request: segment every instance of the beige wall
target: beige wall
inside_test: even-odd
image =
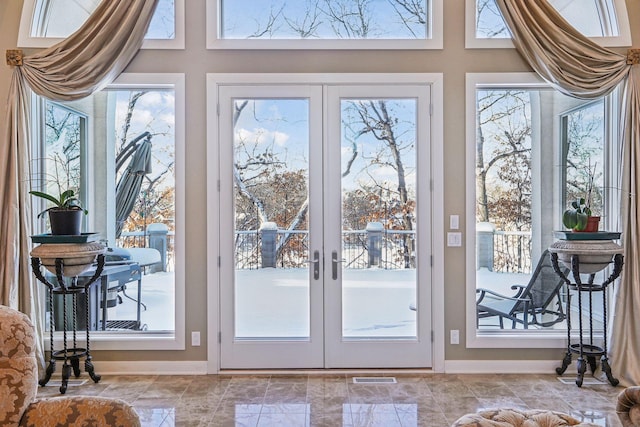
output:
[[[444,74],[444,147],[445,169],[445,193],[444,216],[447,220],[450,214],[460,214],[463,225],[465,214],[465,172],[463,167],[465,154],[464,100],[465,72],[521,72],[530,70],[514,49],[488,49],[466,50],[464,46],[464,0],[444,0],[445,23],[444,49],[440,51],[212,51],[205,49],[205,1],[187,1],[186,17],[188,22],[186,37],[188,49],[181,51],[142,50],[125,71],[132,72],[186,72],[186,135],[187,189],[186,270],[187,338],[192,330],[202,331],[202,346],[181,351],[158,351],[94,352],[94,360],[206,360],[206,300],[207,264],[214,265],[206,256],[206,211],[206,153],[206,73],[218,72],[305,73],[373,72],[382,73],[415,72],[435,72]],[[465,264],[464,248],[443,248],[445,255],[445,330],[460,329],[461,345],[446,345],[446,360],[501,359],[561,359],[562,350],[526,349],[515,350],[465,349],[465,318],[460,315],[460,304],[465,301],[465,270],[459,267]],[[0,0],[0,49],[15,48],[22,0]],[[6,99],[11,70],[3,63],[0,67],[0,100]],[[628,0],[627,6],[632,24],[640,19],[640,1]],[[640,27],[632,25],[632,35],[635,47],[640,47]],[[0,102],[0,116],[5,117],[5,104]],[[448,227],[448,223],[434,226]]]

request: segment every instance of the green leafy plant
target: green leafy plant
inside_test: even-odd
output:
[[[576,231],[581,231],[586,228],[589,216],[591,216],[591,210],[587,201],[584,197],[574,201],[571,204],[571,208],[567,209],[563,214],[562,220],[564,225],[569,229],[572,229]]]
[[[76,196],[75,192],[71,189],[68,189],[60,193],[57,197],[48,193],[33,190],[29,192],[32,196],[40,197],[50,202],[54,205],[44,210],[38,214],[38,218],[39,218],[51,210],[84,210],[85,215],[89,212],[81,206],[81,201]]]

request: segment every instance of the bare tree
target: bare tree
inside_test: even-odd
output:
[[[424,7],[425,3],[424,0],[389,0],[389,2],[396,12],[404,25],[414,37],[418,37],[412,25],[418,24],[423,26],[427,24],[427,14]]]
[[[61,193],[67,189],[79,190],[81,179],[80,161],[81,153],[81,129],[79,114],[47,100],[45,104],[45,128],[46,164],[45,176],[41,177],[44,187],[60,184],[61,188],[55,188],[55,192]]]
[[[371,27],[370,0],[324,0],[324,6],[323,11],[329,18],[330,23],[336,35],[342,38],[368,38]]]
[[[263,26],[260,22],[256,21],[257,27],[256,31],[248,36],[248,38],[259,38],[263,37],[267,35],[272,36],[274,32],[278,29],[278,22],[286,5],[286,2],[276,11],[272,6],[271,8],[265,24]]]
[[[563,171],[565,175],[566,191],[565,197],[567,202],[581,198],[587,198],[591,209],[594,215],[602,214],[602,206],[604,186],[604,176],[602,150],[604,136],[602,126],[603,118],[602,103],[598,103],[573,111],[566,116],[566,142],[562,148],[562,157],[566,166]]]
[[[505,173],[505,177],[522,177],[522,173],[514,163],[516,158],[522,161],[521,155],[528,159],[530,152],[530,146],[525,145],[530,134],[530,123],[523,119],[528,96],[525,91],[504,90],[488,91],[479,92],[477,104],[478,117],[477,122],[476,164],[477,202],[477,220],[481,222],[498,221],[491,213],[491,206],[499,207],[508,205],[505,196],[511,200],[513,195],[526,188],[530,188],[530,176],[518,180],[519,183],[512,186],[513,191],[490,200],[490,192],[487,182],[494,168],[504,167],[511,164],[510,172]],[[491,144],[487,144],[486,139],[489,125],[496,126],[500,129],[490,131]],[[520,196],[514,197],[519,203],[529,199]],[[490,152],[486,152],[489,146]]]
[[[317,37],[317,30],[323,22],[321,19],[322,13],[317,1],[312,2],[308,1],[306,3],[306,9],[301,19],[295,19],[284,16],[284,19],[293,32],[303,38]]]
[[[483,38],[505,37],[509,36],[509,32],[504,21],[501,13],[497,5],[495,0],[476,0],[476,28]]]

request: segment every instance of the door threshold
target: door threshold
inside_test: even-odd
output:
[[[400,375],[431,374],[436,374],[432,368],[365,368],[357,369],[351,368],[349,369],[241,369],[221,369],[217,374],[222,375],[307,375],[311,376],[334,375]]]

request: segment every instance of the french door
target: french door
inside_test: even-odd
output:
[[[219,87],[220,205],[220,234],[221,254],[220,277],[220,361],[222,369],[351,368],[431,367],[431,228],[429,138],[429,85],[241,85]]]

